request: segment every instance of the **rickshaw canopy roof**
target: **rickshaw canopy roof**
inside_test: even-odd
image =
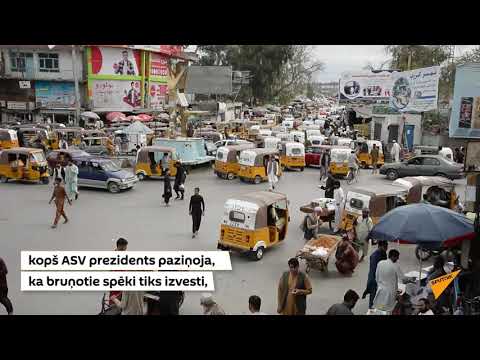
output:
[[[145,147],[141,147],[140,150],[142,152],[168,152],[166,153],[171,152],[169,153],[175,152],[175,148],[171,147],[159,146],[143,146]]]
[[[43,152],[43,150],[41,149],[35,148],[17,147],[16,148],[12,148],[3,150],[3,152],[7,154],[9,153],[28,154],[29,154],[33,152]]]
[[[392,185],[388,184],[377,184],[375,185],[352,188],[347,192],[352,192],[367,195],[371,197],[380,197],[400,195],[407,195],[407,189]]]
[[[431,186],[448,187],[453,188],[455,185],[454,181],[443,177],[437,176],[425,177],[427,176],[419,176],[415,177],[408,177],[397,179],[391,184],[394,185],[405,187],[409,189],[414,186],[420,185],[421,187],[427,186]]]
[[[235,200],[239,200],[247,202],[253,203],[259,206],[259,208],[268,206],[279,201],[283,200],[287,200],[286,195],[280,193],[268,191],[260,191],[258,192],[248,193],[235,198]]]

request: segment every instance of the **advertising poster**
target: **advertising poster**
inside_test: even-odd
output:
[[[476,63],[468,63],[470,64],[458,65],[456,69],[452,109],[450,117],[449,136],[455,138],[480,139],[480,64]]]
[[[120,48],[98,47],[94,46],[91,48],[92,62],[92,73],[95,75],[108,75],[141,76],[141,62],[140,51],[126,48]]]
[[[166,97],[168,92],[168,86],[167,84],[159,83],[152,83],[154,82],[150,83],[150,89],[149,93],[150,95],[150,107],[153,109],[158,109],[163,107],[166,101]]]
[[[151,53],[151,62],[150,75],[159,77],[164,76],[168,76],[168,59],[167,57],[160,54],[155,53]]]
[[[390,107],[401,112],[422,112],[437,109],[438,93],[438,86],[440,74],[440,66],[435,66],[409,71],[393,73],[392,76],[393,83],[390,101]]]
[[[51,108],[70,108],[75,106],[75,97],[74,82],[63,82],[41,81],[36,81],[35,94],[37,106]]]
[[[375,73],[364,71],[366,72],[357,72],[353,73],[349,72],[342,73],[340,81],[340,100],[353,100],[370,99],[370,100],[386,98],[390,97],[392,85],[392,74],[388,72]]]
[[[95,109],[107,109],[110,111],[127,111],[141,107],[141,93],[140,89],[141,85],[140,81],[103,80],[102,80],[92,80],[92,96],[93,104]]]

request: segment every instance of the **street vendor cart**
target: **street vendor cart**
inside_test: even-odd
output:
[[[341,239],[339,236],[327,235],[320,235],[315,238],[308,241],[301,250],[298,251],[296,256],[297,258],[305,260],[306,264],[306,274],[312,269],[321,270],[319,271],[326,272],[328,269],[328,264],[330,256],[334,253]]]
[[[328,223],[331,231],[333,231],[333,224],[335,220],[335,208],[334,199],[328,198],[318,198],[313,200],[308,204],[304,205],[300,207],[300,211],[305,214],[312,213],[316,207],[320,207],[322,209],[319,215],[322,223]]]

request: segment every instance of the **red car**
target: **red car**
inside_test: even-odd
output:
[[[313,146],[305,149],[305,158],[306,166],[308,167],[310,166],[319,167],[320,160],[321,156],[325,150],[324,148],[317,146]]]
[[[62,166],[66,166],[69,160],[74,158],[81,157],[89,156],[90,154],[82,150],[74,149],[61,149],[57,150],[54,150],[49,153],[47,157],[47,162],[52,174],[54,169],[58,162],[60,162]]]

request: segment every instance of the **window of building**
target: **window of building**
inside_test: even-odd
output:
[[[33,54],[31,53],[20,52],[10,51],[10,55],[11,71],[16,72],[26,72],[27,62],[28,60],[32,61],[33,59]]]
[[[59,65],[58,54],[52,53],[40,53],[38,54],[39,60],[39,71],[42,72],[59,72]]]

